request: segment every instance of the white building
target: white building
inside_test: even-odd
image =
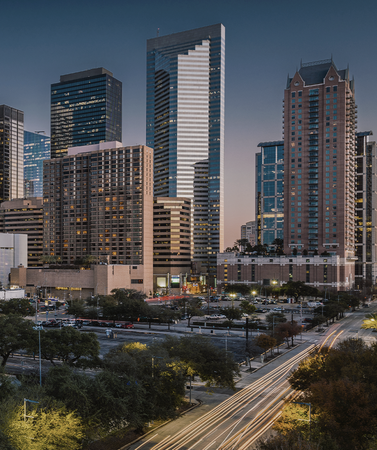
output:
[[[15,268],[21,265],[27,268],[27,258],[28,254],[27,250],[28,246],[27,242],[28,234],[16,234],[0,233],[0,282],[4,287],[9,285],[9,275],[11,271],[11,268]]]

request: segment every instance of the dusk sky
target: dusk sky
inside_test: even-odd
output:
[[[100,67],[110,70],[123,84],[123,145],[145,144],[146,52],[146,40],[155,36],[159,27],[160,36],[223,22],[226,28],[225,155],[225,246],[229,246],[240,237],[240,226],[254,217],[254,156],[259,142],[282,139],[282,100],[288,74],[293,75],[301,63],[332,58],[339,69],[350,68],[350,75],[355,77],[356,103],[358,107],[358,131],[376,130],[377,61],[376,57],[377,29],[374,22],[377,11],[377,2],[341,0],[326,1],[238,0],[181,0],[97,1],[67,0],[63,2],[35,0],[15,0],[11,2],[2,2],[0,11],[2,36],[0,78],[0,103],[25,111],[25,131],[44,131],[50,136],[50,85],[59,81],[59,75]]]

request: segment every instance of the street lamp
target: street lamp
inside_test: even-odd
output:
[[[232,303],[232,308],[234,308],[234,300],[236,296],[236,295],[235,293],[231,293],[230,295]]]
[[[43,328],[42,326],[36,326],[32,328],[37,331],[38,331],[39,335],[39,362],[40,380],[40,386],[42,386],[42,378],[41,361],[41,344],[40,331],[44,329]]]

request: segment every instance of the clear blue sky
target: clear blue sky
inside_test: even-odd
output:
[[[25,129],[29,131],[44,130],[49,134],[50,124],[50,84],[59,81],[60,75],[102,66],[113,72],[114,76],[123,83],[123,144],[145,144],[145,98],[146,40],[155,36],[159,27],[160,36],[222,22],[226,28],[225,222],[225,246],[230,245],[240,237],[240,225],[254,218],[254,156],[259,142],[282,139],[282,99],[288,73],[292,76],[301,61],[306,62],[333,58],[338,68],[343,69],[349,64],[351,76],[355,76],[356,100],[358,107],[358,131],[375,130],[376,117],[377,69],[376,55],[377,30],[373,21],[377,12],[377,2],[341,0],[326,1],[288,0],[181,0],[97,1],[67,0],[63,2],[36,0],[15,0],[1,3],[1,29],[0,104],[6,104],[25,111]]]

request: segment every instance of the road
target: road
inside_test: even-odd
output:
[[[347,314],[343,320],[332,325],[321,334],[313,332],[306,333],[303,343],[291,351],[286,353],[271,363],[250,374],[245,372],[237,384],[242,389],[227,398],[223,398],[218,394],[211,399],[209,394],[198,388],[194,390],[193,397],[201,401],[202,405],[189,412],[184,416],[151,433],[134,444],[123,447],[124,450],[228,450],[233,449],[242,450],[251,449],[258,439],[268,430],[279,415],[285,399],[293,394],[287,381],[287,377],[291,370],[317,346],[325,345],[332,347],[342,340],[350,337],[355,338],[360,337],[371,343],[377,335],[370,330],[361,330],[362,321],[367,313],[377,311],[377,304],[369,308]]]

